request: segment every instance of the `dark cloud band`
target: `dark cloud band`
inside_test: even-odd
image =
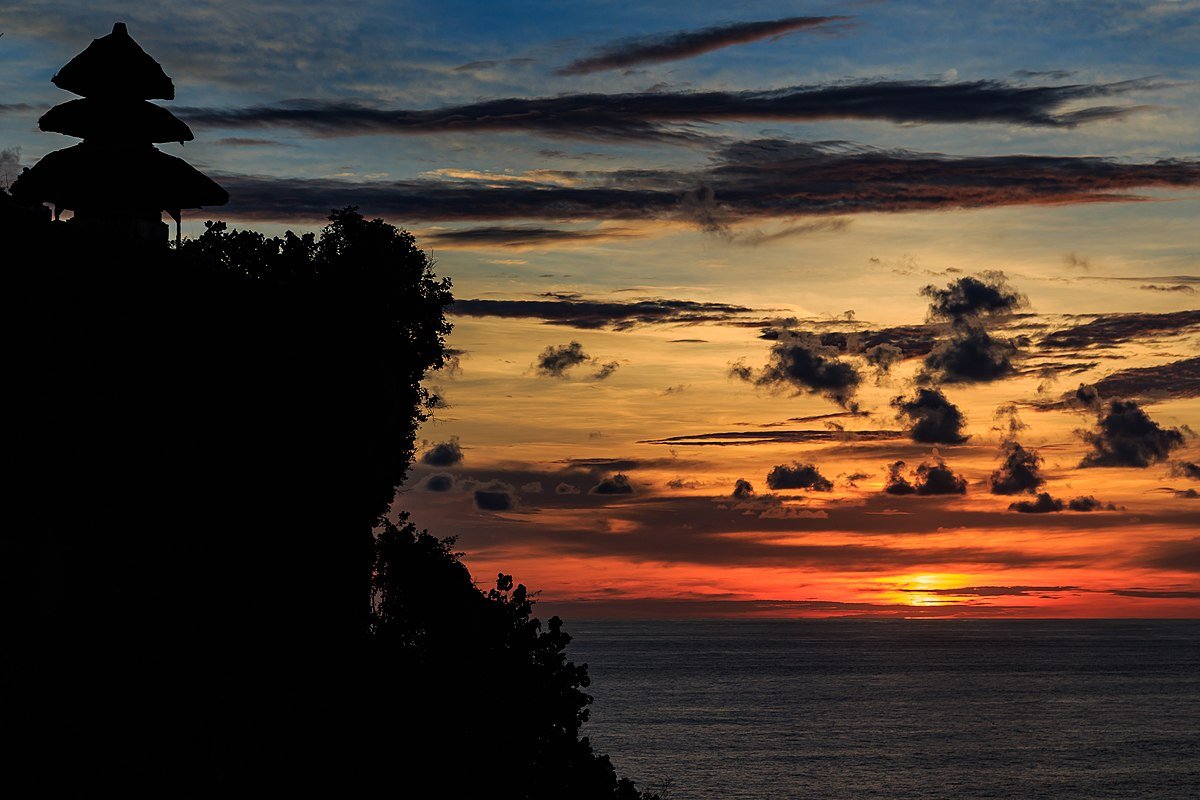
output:
[[[644,220],[679,221],[718,231],[741,221],[821,215],[1133,200],[1135,188],[1200,186],[1200,162],[1170,161],[1137,164],[1092,157],[1026,156],[951,157],[942,155],[866,151],[838,152],[835,148],[762,139],[724,149],[710,168],[696,172],[648,171],[577,174],[579,185],[533,184],[494,185],[483,182],[436,180],[359,182],[331,179],[295,179],[225,174],[217,177],[230,193],[229,217],[247,219],[324,221],[331,208],[358,205],[364,212],[404,221],[549,220],[559,221]],[[1068,347],[1074,339],[1065,333],[1046,336],[1049,346]]]
[[[826,16],[822,17],[791,17],[774,20],[744,22],[710,27],[698,30],[684,31],[618,40],[601,48],[594,54],[574,61],[557,71],[561,75],[578,75],[651,63],[658,63],[684,59],[733,45],[747,43],[796,31],[851,19],[845,16]]]
[[[995,81],[945,83],[925,81],[875,81],[827,86],[796,86],[770,90],[569,94],[542,98],[501,98],[433,109],[385,109],[356,104],[307,100],[287,104],[229,108],[176,108],[176,115],[193,126],[227,129],[284,128],[316,137],[491,132],[527,132],[578,139],[630,139],[684,142],[706,138],[697,125],[718,122],[805,122],[840,119],[879,120],[900,123],[994,123],[1062,127],[1123,116],[1138,108],[1105,106],[1062,112],[1064,104],[1156,87],[1145,81],[1054,86],[1024,86]]]

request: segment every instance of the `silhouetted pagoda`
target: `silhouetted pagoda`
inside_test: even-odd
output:
[[[57,105],[39,119],[40,130],[83,138],[83,143],[48,154],[13,183],[12,196],[26,202],[53,203],[56,221],[64,208],[74,211],[74,221],[138,240],[165,242],[169,232],[160,215],[165,211],[176,221],[176,237],[178,242],[182,209],[224,205],[230,197],[224,189],[181,159],[160,152],[153,144],[194,139],[191,129],[167,110],[148,101],[152,99],[174,100],[175,87],[160,65],[129,36],[125,23],[117,22],[111,34],[95,40],[51,78],[55,85],[85,98]]]

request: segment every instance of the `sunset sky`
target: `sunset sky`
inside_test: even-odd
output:
[[[176,82],[176,100],[162,103],[192,127],[196,141],[160,147],[206,171],[232,194],[228,207],[185,212],[185,236],[212,218],[273,233],[319,229],[328,209],[352,204],[413,232],[454,286],[452,364],[427,382],[442,398],[396,506],[437,536],[453,536],[480,584],[502,570],[541,593],[542,611],[571,617],[844,616],[1200,617],[1200,96],[1200,2],[938,2],[756,3],[358,2],[354,4],[195,2],[182,6],[13,0],[0,14],[0,182],[75,139],[36,130],[39,115],[72,96],[49,83],[54,72],[119,19]]]

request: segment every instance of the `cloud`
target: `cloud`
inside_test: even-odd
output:
[[[1176,335],[1200,331],[1200,309],[1156,314],[1139,312],[1135,313],[1099,315],[1089,322],[1050,332],[1040,340],[1039,346],[1044,349],[1068,349],[1111,348],[1132,340],[1150,337],[1161,334]]]
[[[1103,402],[1099,392],[1094,385],[1080,384],[1076,390],[1066,393],[1062,402],[1066,407],[1099,412]]]
[[[790,465],[776,465],[765,478],[769,487],[774,490],[789,489],[809,489],[814,491],[825,492],[832,491],[833,483],[821,475],[817,467],[811,464],[802,464],[794,462]]]
[[[920,294],[930,299],[929,315],[931,319],[951,321],[988,315],[1008,314],[1028,305],[1028,299],[1008,286],[1007,277],[1002,271],[985,271],[976,276],[965,276],[957,279],[940,289],[933,285],[927,285],[921,289]]]
[[[595,301],[569,296],[538,300],[492,300],[478,299],[456,300],[448,309],[449,314],[459,316],[541,319],[550,324],[586,329],[608,329],[622,331],[645,325],[686,325],[730,322],[754,313],[752,308],[724,303],[661,299],[642,299],[631,301]]]
[[[281,142],[275,139],[236,137],[226,137],[213,142],[217,145],[237,147],[254,147],[258,146],[281,147],[294,147],[295,145]]]
[[[1160,427],[1133,401],[1111,400],[1101,413],[1095,429],[1077,431],[1078,435],[1092,447],[1080,463],[1079,467],[1146,467],[1167,459],[1171,451],[1184,445],[1184,433],[1178,429]]]
[[[617,370],[620,365],[618,361],[611,361],[601,365],[591,377],[595,380],[603,380],[609,377]]]
[[[331,208],[357,204],[365,213],[406,221],[518,220],[591,221],[603,220],[676,221],[719,232],[748,220],[1023,205],[1135,200],[1130,191],[1139,187],[1200,186],[1200,163],[1176,160],[1137,164],[1092,157],[1044,156],[992,156],[958,157],[839,148],[836,143],[809,144],[776,140],[756,140],[723,147],[710,167],[696,171],[644,170],[578,173],[573,185],[429,179],[373,182],[320,178],[282,178],[214,173],[233,198],[224,211],[231,218],[282,221],[323,221]]]
[[[831,232],[842,231],[849,227],[851,223],[849,219],[834,218],[812,222],[790,225],[769,233],[757,229],[736,231],[728,230],[721,231],[725,239],[731,243],[755,247],[773,243],[803,235],[820,232]]]
[[[754,496],[755,492],[751,483],[743,479],[738,479],[732,492],[732,497],[739,499],[747,499]]]
[[[698,123],[729,122],[804,122],[845,119],[887,121],[897,123],[995,123],[1068,128],[1095,121],[1120,118],[1141,109],[1137,106],[1096,106],[1065,112],[1063,106],[1083,100],[1157,88],[1148,81],[1052,86],[1019,86],[997,81],[952,82],[876,80],[823,86],[794,86],[768,90],[565,94],[538,98],[495,98],[472,103],[428,109],[383,108],[342,101],[298,100],[282,105],[264,105],[235,108],[178,107],[174,114],[190,125],[227,130],[284,128],[315,137],[374,135],[418,135],[483,132],[528,132],[549,136],[597,140],[634,139],[663,142],[693,142],[707,138],[695,128]]]
[[[1178,477],[1185,477],[1194,480],[1200,480],[1200,465],[1189,461],[1180,461],[1171,465],[1171,475]]]
[[[1160,285],[1155,284],[1144,284],[1139,287],[1139,289],[1162,292],[1188,294],[1196,294],[1195,288],[1186,284]]]
[[[764,431],[741,431],[717,432],[667,437],[661,439],[639,440],[639,443],[678,446],[735,446],[788,443],[819,442],[839,442],[882,441],[898,439],[904,435],[899,431],[891,430],[768,430]]]
[[[453,437],[448,441],[434,444],[429,450],[422,454],[421,461],[426,464],[433,466],[447,467],[459,464],[463,461],[463,452],[457,437]]]
[[[1166,570],[1195,572],[1200,573],[1200,537],[1195,537],[1187,540],[1161,542],[1151,545],[1144,550],[1139,559],[1140,563],[1146,566]]]
[[[596,517],[595,506],[575,507],[576,502],[604,501],[600,498],[565,498],[553,524],[540,524],[535,515],[500,529],[483,526],[466,516],[458,523],[444,525],[445,535],[458,535],[460,547],[469,548],[475,558],[519,552],[552,552],[561,557],[622,557],[644,562],[708,564],[725,569],[749,565],[876,572],[910,567],[957,566],[973,564],[998,565],[1007,568],[1039,566],[1093,566],[1096,554],[1058,548],[998,546],[985,536],[923,542],[920,538],[901,543],[882,543],[856,536],[850,541],[830,541],[804,535],[809,532],[859,530],[866,533],[917,531],[931,534],[937,526],[1025,531],[1027,522],[1017,515],[948,509],[939,497],[912,504],[916,514],[863,516],[860,510],[830,506],[824,516],[746,516],[741,503],[714,504],[712,497],[671,495],[667,497],[628,497],[602,519]],[[1085,515],[1057,515],[1045,525],[1056,530],[1091,531],[1098,525],[1115,531],[1129,524],[1128,518],[1114,514],[1098,520]],[[637,534],[613,536],[613,522]],[[867,527],[846,528],[861,519]],[[883,494],[880,499],[893,504],[897,499]]]
[[[1009,495],[1026,493],[1033,494],[1045,481],[1041,469],[1042,458],[1036,450],[1027,449],[1015,441],[1009,441],[1002,444],[1003,461],[1000,467],[990,475],[988,482],[991,493],[1001,495]]]
[[[964,617],[976,618],[980,616],[1001,617],[1018,616],[1030,606],[946,602],[926,606],[898,603],[893,604],[826,600],[755,600],[703,597],[690,598],[662,597],[620,597],[596,599],[541,600],[539,606],[543,614],[556,614],[571,619],[626,620],[669,619],[687,620],[812,618],[883,619],[941,618]]]
[[[565,378],[568,370],[581,364],[591,361],[591,357],[584,353],[581,344],[576,341],[571,341],[568,345],[548,345],[539,355],[535,363],[535,367],[538,373],[548,377]]]
[[[923,463],[916,470],[917,479],[915,484],[916,492],[920,496],[935,495],[966,494],[966,480],[952,471],[940,458],[934,461]]]
[[[1128,398],[1135,397],[1161,399],[1168,398],[1183,398],[1200,396],[1200,356],[1160,365],[1122,370],[1104,377],[1093,385],[1098,396],[1106,398]]]
[[[597,369],[590,377],[594,380],[604,380],[611,376],[620,366],[619,362],[611,361],[601,364],[598,359],[589,356],[584,352],[580,343],[572,340],[569,344],[547,346],[538,356],[534,365],[537,373],[545,377],[566,378],[568,371],[582,364],[597,364]]]
[[[634,494],[633,486],[627,476],[621,473],[618,473],[610,477],[603,479],[589,490],[589,494],[594,495],[615,495]]]
[[[951,322],[950,337],[936,345],[924,358],[924,368],[917,378],[922,381],[955,383],[991,381],[1013,372],[1011,357],[1016,351],[1015,343],[1009,340],[993,338],[985,326],[984,319],[995,315],[1010,314],[1029,303],[1027,299],[1008,285],[1006,274],[999,271],[985,271],[977,277],[967,276],[955,279],[942,289],[927,284],[920,293],[930,299],[929,319]]]
[[[1076,586],[974,586],[968,587],[932,589],[924,588],[900,588],[899,591],[926,595],[945,596],[994,597],[1009,596],[1038,596],[1050,593],[1088,591]]]
[[[1062,500],[1053,498],[1047,492],[1038,493],[1034,501],[1025,500],[1011,503],[1008,509],[1022,513],[1046,513],[1059,512],[1063,510],[1064,504]]]
[[[916,493],[916,487],[903,475],[906,464],[903,460],[897,460],[887,466],[888,474],[884,488],[885,493],[896,495],[907,495]]]
[[[486,248],[497,247],[523,249],[575,244],[594,244],[606,241],[628,238],[634,234],[627,229],[611,228],[584,230],[523,226],[489,226],[439,231],[424,234],[423,240],[434,246],[465,248]]]
[[[926,324],[890,327],[877,330],[823,330],[819,332],[799,329],[800,320],[792,319],[773,320],[770,327],[763,328],[759,338],[770,341],[776,341],[792,333],[802,333],[817,337],[823,346],[835,348],[839,353],[861,355],[873,366],[880,367],[879,361],[891,361],[891,348],[899,349],[902,359],[925,355],[933,349],[941,332],[941,326]],[[756,325],[755,321],[738,321],[733,324],[744,327]],[[874,351],[884,350],[873,356]]]
[[[881,343],[864,351],[864,358],[867,364],[875,368],[882,374],[890,372],[891,367],[900,362],[904,356],[904,352],[898,347],[889,343]]]
[[[498,481],[494,481],[474,491],[474,499],[476,507],[483,511],[499,512],[512,510],[519,505],[519,499],[514,486]]]
[[[650,63],[658,63],[688,58],[729,46],[757,41],[799,30],[852,19],[845,16],[827,16],[823,17],[791,17],[773,20],[745,22],[714,26],[697,30],[672,32],[619,40],[599,48],[594,54],[574,61],[557,71],[558,75],[580,75]]]
[[[455,72],[472,72],[490,69],[502,65],[509,65],[522,66],[533,63],[536,63],[537,59],[522,57],[517,58],[497,59],[478,60],[462,64],[455,67],[450,71]]]
[[[560,482],[555,489],[555,493],[558,495],[576,495],[580,494],[580,489],[575,485],[564,482]]]
[[[924,359],[920,380],[950,383],[990,382],[1014,372],[1011,357],[1018,351],[1014,341],[993,337],[983,325],[973,320],[962,320],[954,322],[950,337],[937,345]]]
[[[799,393],[820,394],[844,407],[853,409],[852,398],[863,378],[853,364],[837,359],[837,349],[823,345],[818,338],[810,334],[789,332],[771,348],[767,364],[754,376],[754,383],[759,386],[774,388],[788,387]]]
[[[436,473],[428,476],[424,482],[423,487],[426,491],[435,492],[446,492],[452,490],[454,486],[455,480],[454,476],[446,473]]]
[[[1017,436],[1029,426],[1022,421],[1019,414],[1019,409],[1016,403],[1010,402],[998,406],[993,414],[994,424],[992,430],[1000,431],[1003,443],[1015,442]]]
[[[965,424],[965,419],[959,408],[949,401],[939,388],[917,388],[914,396],[910,398],[897,397],[892,400],[892,404],[898,411],[898,415],[909,422],[909,434],[913,441],[921,443],[946,444],[961,444],[971,437],[962,434]]]
[[[1123,590],[1110,590],[1109,593],[1118,596],[1144,598],[1187,599],[1200,598],[1200,590],[1177,590],[1173,591],[1169,590],[1164,591],[1127,589]]]
[[[1067,508],[1072,511],[1079,512],[1091,512],[1101,510],[1118,510],[1116,506],[1111,503],[1105,504],[1091,496],[1078,496],[1068,501]]]

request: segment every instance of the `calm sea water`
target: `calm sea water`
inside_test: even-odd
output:
[[[670,800],[830,798],[1200,798],[1200,621],[767,621],[610,622],[570,621],[572,659],[589,663],[595,704],[585,731],[599,751],[610,754],[619,773],[647,787],[671,780]]]

